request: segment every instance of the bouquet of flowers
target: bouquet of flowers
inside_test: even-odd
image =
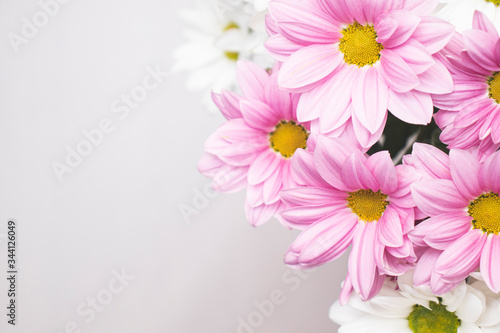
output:
[[[214,104],[227,120],[206,141],[204,155],[199,164],[199,172],[213,179],[213,188],[222,192],[246,191],[245,211],[249,223],[256,227],[275,217],[284,227],[302,230],[284,255],[285,264],[297,269],[309,269],[335,260],[350,248],[347,273],[339,299],[331,306],[330,317],[341,326],[338,332],[414,332],[500,332],[500,74],[499,0],[287,0],[257,1],[202,0],[198,3],[215,9],[219,25],[203,26],[202,21],[208,22],[207,13],[186,15],[202,32],[190,33],[191,42],[178,53],[178,64],[194,64],[193,80],[215,88],[211,95]],[[203,40],[212,47],[194,53],[197,37],[209,31],[215,34]],[[214,73],[214,80],[210,82],[208,72]]]

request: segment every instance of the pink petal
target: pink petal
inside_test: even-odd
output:
[[[451,173],[453,181],[460,192],[468,199],[472,199],[478,196],[483,192],[479,183],[479,174],[480,164],[475,155],[468,151],[452,149],[449,154],[450,158]]]
[[[240,107],[244,118],[248,125],[256,129],[259,129],[266,132],[272,132],[277,124],[282,120],[280,114],[275,110],[266,104],[257,100],[242,100],[240,103]]]
[[[374,23],[379,15],[396,9],[401,9],[401,5],[400,1],[394,0],[371,0],[363,2],[363,9],[367,22]]]
[[[464,42],[467,52],[474,61],[486,69],[493,71],[498,71],[500,68],[497,63],[493,50],[495,50],[495,47],[497,40],[494,35],[488,34],[487,32],[480,30],[470,30],[463,32]]]
[[[342,166],[341,173],[342,180],[343,180],[346,187],[351,191],[362,189],[370,189],[374,191],[378,191],[380,187],[378,182],[373,176],[363,162],[360,157],[355,155],[356,154],[351,154],[345,161]]]
[[[320,10],[324,11],[332,20],[337,22],[341,22],[345,24],[350,24],[353,22],[353,18],[351,12],[350,12],[345,0],[318,0],[317,2]]]
[[[246,178],[248,170],[247,166],[239,167],[226,165],[216,173],[213,178],[213,182],[212,186],[214,190],[221,192],[230,193],[236,192],[244,188],[248,185]]]
[[[383,44],[385,48],[393,48],[398,46],[406,42],[410,37],[418,26],[420,22],[420,18],[412,13],[405,11],[397,11],[393,12],[389,12],[375,27],[376,32],[379,27],[383,27],[386,21],[384,20],[388,20],[392,26],[392,20],[396,20],[398,25],[394,31],[391,36],[386,36],[386,38],[378,37],[377,40],[378,42]]]
[[[436,262],[435,267],[435,272],[442,275],[443,280],[448,283],[454,283],[465,279],[468,275],[479,267],[480,258],[482,250],[486,241],[486,236],[485,238],[480,230],[471,230],[456,241],[443,252]]]
[[[269,80],[269,76],[265,70],[257,65],[251,62],[247,61],[238,61],[237,66],[237,78],[239,86],[243,93],[246,98],[259,100],[263,99],[265,83]]]
[[[380,138],[383,132],[387,119],[387,112],[385,112],[385,116],[382,124],[376,132],[372,134],[369,130],[365,128],[357,118],[356,114],[354,112],[351,117],[352,123],[351,121],[355,134],[355,136],[358,142],[366,151],[377,142]],[[346,129],[350,128],[348,126]]]
[[[273,215],[277,212],[279,207],[281,203],[279,202],[270,205],[263,205],[256,207],[252,207],[246,203],[245,208],[246,216],[248,220],[253,227],[257,227],[263,224],[273,217]]]
[[[314,153],[314,161],[317,169],[322,178],[334,187],[340,190],[345,190],[349,188],[344,182],[342,175],[343,164],[351,154],[356,154],[362,158],[364,158],[362,153],[348,142],[340,139],[320,137],[318,144]]]
[[[416,265],[413,278],[413,282],[415,286],[426,285],[430,285],[431,276],[435,263],[441,254],[443,252],[431,248],[427,248],[418,261]]]
[[[263,192],[263,198],[265,204],[271,204],[276,202],[280,200],[279,193],[283,186],[283,180],[282,163],[285,161],[282,161],[277,169],[270,176],[264,183]]]
[[[269,3],[269,11],[276,23],[279,32],[292,41],[304,45],[334,43],[338,37],[338,27],[320,11],[315,9],[304,2],[280,2],[274,1]]]
[[[343,61],[343,55],[330,44],[325,45],[320,44],[318,45],[312,45],[301,49],[290,56],[281,68],[278,80],[280,87],[286,89],[291,92],[305,92],[321,84],[325,78],[333,72]]]
[[[377,231],[379,238],[379,240],[383,245],[393,247],[399,247],[403,245],[403,235],[401,222],[399,216],[395,210],[389,205],[386,209],[381,218],[377,223]]]
[[[441,179],[426,179],[412,185],[412,194],[416,204],[424,213],[430,216],[438,215],[439,214],[452,212],[458,210],[463,210],[470,202],[462,196],[452,181]]]
[[[310,243],[314,244],[316,241],[316,245],[325,248],[324,242],[330,237],[338,237],[341,239],[350,234],[352,229],[357,225],[357,220],[354,214],[343,211],[338,211],[333,214],[328,215],[318,219],[304,231],[299,234],[299,235],[291,245],[290,248],[293,252],[299,252]],[[331,231],[338,231],[336,235],[330,235]]]
[[[220,151],[218,155],[220,159],[227,163],[231,165],[238,166],[247,166],[251,164],[255,159],[263,150],[268,149],[266,145],[255,143],[250,143],[246,144],[233,144],[226,148]]]
[[[483,13],[477,10],[474,12],[473,19],[473,25],[472,25],[474,29],[478,29],[484,31],[498,39],[499,35],[497,30],[494,25],[488,17]]]
[[[331,187],[320,175],[317,170],[312,153],[301,149],[298,149],[294,154],[292,158],[292,169],[296,177],[296,182],[301,185],[315,186],[320,187]]]
[[[451,24],[443,20],[436,17],[430,16],[423,16],[420,23],[414,32],[412,37],[424,45],[429,53],[433,54],[436,53],[445,47],[452,37],[455,27]]]
[[[264,204],[263,195],[262,196],[263,187],[263,183],[255,185],[253,185],[249,184],[246,191],[246,203],[251,207],[256,207]]]
[[[443,214],[426,220],[427,224],[435,224],[432,229],[427,228],[427,234],[424,238],[424,242],[434,249],[445,250],[454,242],[461,237],[471,229],[471,218],[464,212],[457,213]],[[423,223],[421,223],[414,228],[416,229]]]
[[[398,187],[398,180],[396,170],[392,161],[390,155],[388,151],[382,151],[374,154],[369,157],[367,161],[366,165],[370,171],[377,180],[380,186],[380,189],[382,193],[389,195],[396,191]]]
[[[396,53],[389,49],[383,49],[381,52],[380,66],[376,67],[383,81],[395,92],[407,92],[418,86],[420,82],[416,74],[412,70],[410,66]]]
[[[205,176],[209,177],[213,177],[215,174],[224,164],[217,156],[209,153],[205,153],[200,160],[198,164],[198,171]]]
[[[436,7],[438,3],[438,0],[422,0],[418,1],[408,0],[404,0],[403,3],[403,9],[404,9],[408,10],[417,15],[422,16],[426,15],[430,15]]]
[[[440,62],[436,62],[436,63],[423,73],[418,75],[420,81],[420,85],[414,89],[422,92],[436,94],[444,94],[449,93],[453,91],[453,83],[452,76],[444,65]]]
[[[418,75],[423,73],[433,66],[436,62],[432,56],[428,52],[423,45],[414,39],[410,39],[405,43],[391,50],[396,53],[407,63],[414,73]]]
[[[222,89],[221,97],[221,101],[224,107],[220,109],[226,119],[242,118],[243,117],[240,110],[239,105],[240,99],[241,101],[243,97],[231,92]]]
[[[500,161],[500,153],[496,152],[487,158],[481,166],[479,173],[479,183],[481,187],[485,192],[492,191],[498,193],[500,192],[500,167],[499,169]]]
[[[282,160],[275,152],[270,149],[267,149],[260,153],[250,166],[248,174],[248,180],[249,184],[254,185],[260,184],[268,179],[278,168]]]
[[[280,114],[282,120],[291,120],[295,118],[295,109],[293,109],[293,105],[292,98],[291,94],[287,92],[280,89],[277,81],[278,73],[280,72],[273,72],[270,79],[265,87],[264,101],[278,114]]]
[[[378,275],[377,268],[374,258],[374,244],[376,232],[376,223],[358,223],[354,235],[352,250],[349,256],[348,269],[352,282],[353,287],[360,295],[364,299],[368,299],[375,281],[375,276]]]
[[[280,194],[282,200],[286,203],[293,206],[302,206],[323,205],[327,205],[333,201],[339,201],[343,200],[346,201],[348,196],[347,192],[343,192],[332,189],[317,187],[302,187],[298,188],[282,190]]]
[[[357,22],[362,25],[364,25],[367,23],[364,11],[364,1],[349,1],[347,0],[346,3],[350,13],[356,22]]]
[[[481,274],[485,282],[490,289],[495,293],[500,293],[500,239],[498,235],[494,234],[489,234],[488,236],[481,255],[480,266]]]
[[[303,263],[309,265],[318,265],[336,259],[344,253],[352,241],[356,224],[356,218],[351,217],[347,220],[338,216],[332,216],[326,220],[332,220],[333,224],[327,229],[305,245],[301,250],[298,259],[299,263]],[[329,224],[329,221],[321,221],[324,227]]]
[[[430,245],[426,242],[427,236],[432,237],[433,235],[438,238],[441,236],[434,231],[443,225],[447,226],[451,225],[455,226],[459,230],[454,231],[462,234],[452,239],[447,239],[447,241],[453,241],[455,240],[471,228],[471,220],[465,211],[455,211],[457,212],[446,213],[431,217],[415,226],[415,227],[409,234],[410,239],[418,246],[426,247]],[[433,239],[429,238],[433,242],[435,243]]]
[[[389,97],[388,108],[391,113],[402,121],[412,124],[424,125],[428,124],[432,120],[433,110],[432,100],[430,94],[414,90],[403,93],[400,93],[389,90]]]
[[[287,60],[289,56],[303,47],[302,45],[294,43],[286,38],[279,34],[275,34],[270,37],[266,40],[264,44],[266,48],[269,52],[271,56],[278,60],[283,62]]]
[[[434,178],[451,180],[451,176],[449,156],[437,148],[433,146],[427,144],[419,143],[414,143],[412,154],[415,167],[427,173],[430,177]]]
[[[245,120],[240,118],[236,118],[228,121],[220,126],[216,131],[220,138],[229,143],[250,143],[248,142],[257,143],[267,143],[267,133],[253,128],[248,125]]]
[[[302,94],[297,109],[297,116],[300,121],[308,121],[321,117],[320,124],[322,132],[328,132],[340,126],[347,121],[350,116],[349,107],[351,100],[351,91],[352,85],[357,75],[357,71],[353,70],[351,66],[346,66],[336,72],[334,76],[319,86],[312,90]]]
[[[376,133],[382,125],[387,112],[388,98],[388,88],[386,84],[381,81],[375,68],[369,67],[365,70],[360,70],[359,75],[353,85],[352,92],[352,105],[358,119],[365,128],[369,130],[371,134]]]

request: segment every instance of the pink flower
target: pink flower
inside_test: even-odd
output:
[[[402,165],[395,167],[387,151],[379,152],[368,157],[352,145],[341,139],[332,139],[320,137],[314,152],[299,150],[292,162],[292,168],[295,172],[297,182],[301,187],[282,191],[281,196],[287,207],[281,215],[287,225],[303,231],[291,245],[285,256],[285,263],[298,268],[308,268],[318,266],[338,258],[352,243],[352,251],[349,258],[348,276],[344,285],[342,300],[346,302],[353,288],[365,300],[377,294],[383,283],[385,275],[401,275],[412,266],[416,259],[412,244],[407,235],[414,225],[414,205],[410,192],[410,184],[413,179],[412,168]]]
[[[298,148],[306,149],[309,133],[309,124],[296,121],[297,94],[290,94],[279,89],[277,83],[279,65],[275,66],[270,76],[265,70],[250,62],[238,62],[237,67],[239,84],[244,97],[224,90],[221,94],[213,94],[214,101],[228,121],[219,127],[214,134],[209,137],[205,145],[206,152],[199,164],[199,169],[202,174],[214,178],[213,188],[222,192],[232,192],[247,188],[247,196],[245,205],[247,218],[253,226],[260,226],[283,208],[278,191],[296,186],[290,168],[290,159]]]
[[[500,151],[488,156],[483,162],[479,162],[477,153],[465,150],[451,149],[448,159],[443,156],[433,156],[432,151],[436,149],[421,143],[419,157],[413,156],[413,161],[417,160],[434,176],[426,177],[412,185],[412,194],[416,204],[430,218],[417,225],[411,233],[411,238],[417,246],[430,248],[424,259],[425,265],[417,265],[416,272],[423,269],[431,272],[421,274],[430,276],[430,286],[435,294],[444,294],[452,289],[478,268],[485,282],[491,290],[497,293],[500,291],[500,168]]]
[[[474,15],[473,24],[474,29],[464,32],[462,36],[457,34],[443,53],[448,59],[448,66],[455,84],[454,89],[451,93],[438,96],[435,96],[435,105],[441,109],[435,116],[436,123],[443,129],[440,139],[451,148],[467,149],[478,146],[480,153],[490,154],[500,147],[500,40],[497,30],[488,18],[480,12],[476,11]]]
[[[276,0],[269,3],[270,19],[267,20],[268,30],[272,35],[265,44],[274,58],[284,62],[278,80],[280,87],[290,92],[302,93],[297,112],[299,121],[319,120],[322,134],[335,130],[347,122],[351,122],[358,141],[364,147],[368,147],[380,137],[387,118],[387,110],[403,121],[414,124],[426,124],[431,121],[433,112],[432,94],[449,93],[453,86],[451,77],[446,67],[434,55],[444,47],[451,38],[454,27],[450,24],[429,15],[438,1],[432,0],[413,1],[397,0]]]

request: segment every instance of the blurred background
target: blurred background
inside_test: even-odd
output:
[[[141,0],[0,0],[0,276],[7,276],[7,222],[13,218],[17,224],[17,246],[16,327],[7,324],[8,280],[0,278],[0,332],[53,333],[145,332],[158,333],[271,333],[336,332],[338,327],[328,319],[329,307],[338,297],[347,266],[346,256],[314,271],[296,272],[283,265],[282,256],[298,232],[286,230],[275,219],[255,230],[246,221],[243,208],[244,193],[218,195],[208,190],[209,180],[197,173],[197,161],[202,156],[204,140],[223,122],[222,116],[209,112],[200,103],[200,94],[183,88],[187,75],[171,73],[173,50],[185,41],[182,32],[184,24],[177,15],[180,8],[189,8],[192,1]]]

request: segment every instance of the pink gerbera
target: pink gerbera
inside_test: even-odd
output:
[[[451,149],[449,159],[428,154],[420,154],[419,162],[426,166],[435,176],[426,177],[412,185],[412,195],[418,207],[430,218],[418,224],[411,233],[411,237],[418,246],[426,246],[433,250],[425,258],[427,265],[417,266],[417,269],[430,270],[430,285],[434,293],[440,295],[451,290],[478,268],[484,280],[490,289],[496,293],[500,292],[500,167],[500,151],[488,156],[483,162],[479,162],[477,154],[467,150]],[[432,149],[425,149],[430,153]]]
[[[300,268],[310,268],[337,259],[352,243],[352,251],[349,258],[348,274],[343,290],[341,300],[346,302],[353,288],[365,300],[375,296],[382,286],[385,275],[400,275],[410,268],[416,259],[412,244],[407,235],[414,225],[414,204],[410,194],[410,185],[413,175],[408,173],[412,168],[402,165],[395,167],[387,151],[379,152],[368,157],[352,145],[341,139],[331,139],[320,137],[314,152],[298,150],[292,162],[292,168],[295,172],[297,181],[302,187],[282,191],[281,196],[287,207],[281,214],[286,224],[293,228],[304,230],[289,248],[285,256],[285,263]]]
[[[214,101],[228,121],[219,127],[214,134],[209,137],[205,145],[206,152],[199,164],[199,171],[207,176],[214,178],[213,188],[222,192],[236,191],[247,187],[246,210],[247,218],[253,226],[258,226],[270,219],[282,206],[279,194],[279,190],[295,186],[294,177],[290,175],[290,159],[298,148],[306,149],[309,133],[309,124],[297,121],[296,115],[297,95],[279,90],[277,83],[279,65],[275,66],[270,76],[265,70],[250,62],[239,62],[237,65],[238,81],[244,97],[224,90],[221,94],[213,94]]]
[[[425,16],[431,13],[438,1],[432,0],[413,1],[397,0],[276,0],[269,3],[270,19],[267,20],[268,30],[272,35],[265,44],[275,58],[284,62],[279,77],[279,86],[290,92],[303,92],[298,107],[298,119],[303,122],[319,118],[322,134],[336,129],[350,120],[360,144],[364,147],[368,147],[379,138],[386,121],[387,110],[403,121],[414,124],[426,124],[431,121],[433,112],[432,94],[440,94],[450,92],[453,86],[450,74],[446,68],[434,55],[443,48],[450,39],[455,27],[435,17]]]
[[[435,116],[436,122],[444,130],[439,138],[451,148],[468,149],[472,147],[479,147],[480,152],[489,154],[497,149],[500,145],[500,37],[495,27],[483,13],[476,11],[473,20],[473,30],[465,31],[461,37],[458,33],[453,42],[442,54],[448,57],[448,66],[455,84],[453,92],[435,97],[435,105],[441,109]]]

